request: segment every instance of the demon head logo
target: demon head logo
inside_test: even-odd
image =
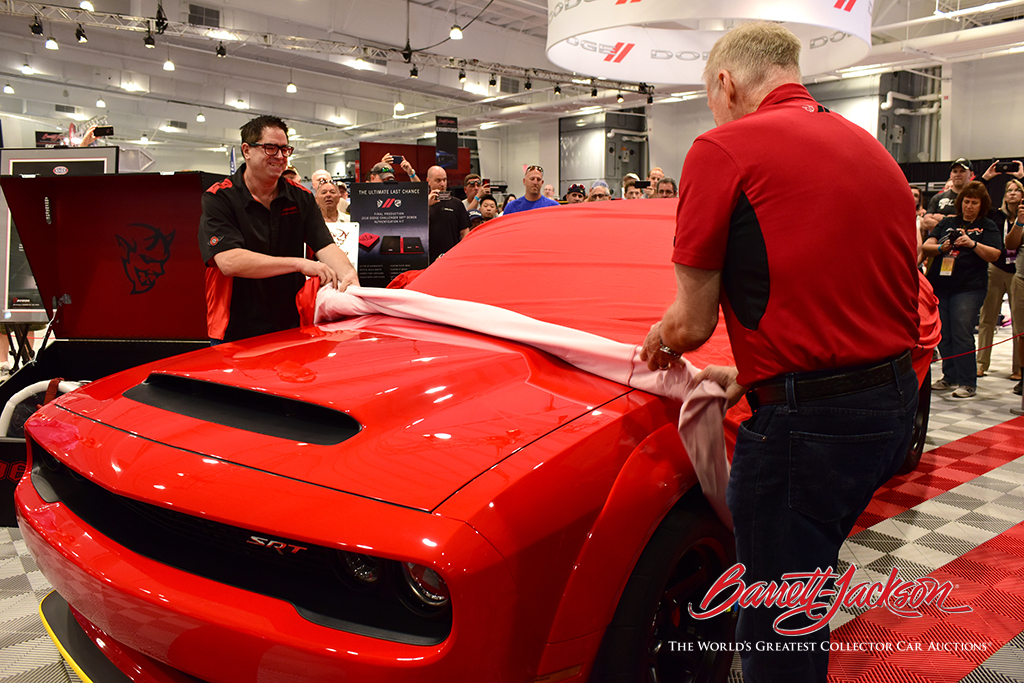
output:
[[[136,223],[130,225],[126,234],[116,236],[121,250],[121,257],[124,271],[132,285],[131,294],[143,293],[152,289],[159,277],[165,273],[164,267],[170,256],[170,248],[175,236],[175,231],[165,234],[158,228],[147,224]]]

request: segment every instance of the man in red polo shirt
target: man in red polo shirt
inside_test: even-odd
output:
[[[686,157],[681,176],[673,259],[676,265],[677,297],[645,341],[642,356],[652,369],[665,368],[710,338],[722,306],[737,368],[706,368],[703,375],[723,385],[733,403],[745,392],[754,414],[739,430],[727,493],[745,583],[782,581],[782,574],[837,567],[839,548],[878,487],[899,469],[909,446],[919,390],[908,352],[918,340],[915,204],[900,168],[872,135],[815,102],[800,83],[798,38],[779,24],[751,23],[730,30],[711,50],[705,71],[708,99],[717,127],[697,138]],[[764,607],[741,608],[737,629],[745,683],[826,681],[829,628],[794,637],[779,633],[814,623],[800,615],[772,624],[783,610]],[[835,211],[834,197],[850,194],[871,197],[871,219]],[[838,258],[835,248],[838,235],[845,246]]]

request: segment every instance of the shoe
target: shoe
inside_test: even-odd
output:
[[[1013,387],[1012,392],[1017,395],[1022,395],[1022,391],[1024,391],[1024,380],[1020,381],[1018,383]]]
[[[1013,374],[1011,374],[1008,378],[1012,381],[1020,381],[1022,377],[1020,373],[1018,372]]]
[[[976,387],[960,386],[952,392],[951,397],[958,399],[974,398],[976,394]]]
[[[955,389],[958,385],[948,382],[943,377],[932,384],[931,387],[933,390],[942,391]]]

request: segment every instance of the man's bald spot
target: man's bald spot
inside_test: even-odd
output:
[[[427,177],[428,181],[442,177],[446,177],[446,171],[441,167],[436,165],[429,168],[427,173]]]

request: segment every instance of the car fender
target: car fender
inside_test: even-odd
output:
[[[548,638],[549,644],[565,641],[605,628],[612,618],[620,595],[639,556],[663,518],[684,494],[698,485],[695,470],[683,447],[676,426],[668,423],[654,431],[635,448],[621,469],[602,509],[591,528],[567,584]]]

